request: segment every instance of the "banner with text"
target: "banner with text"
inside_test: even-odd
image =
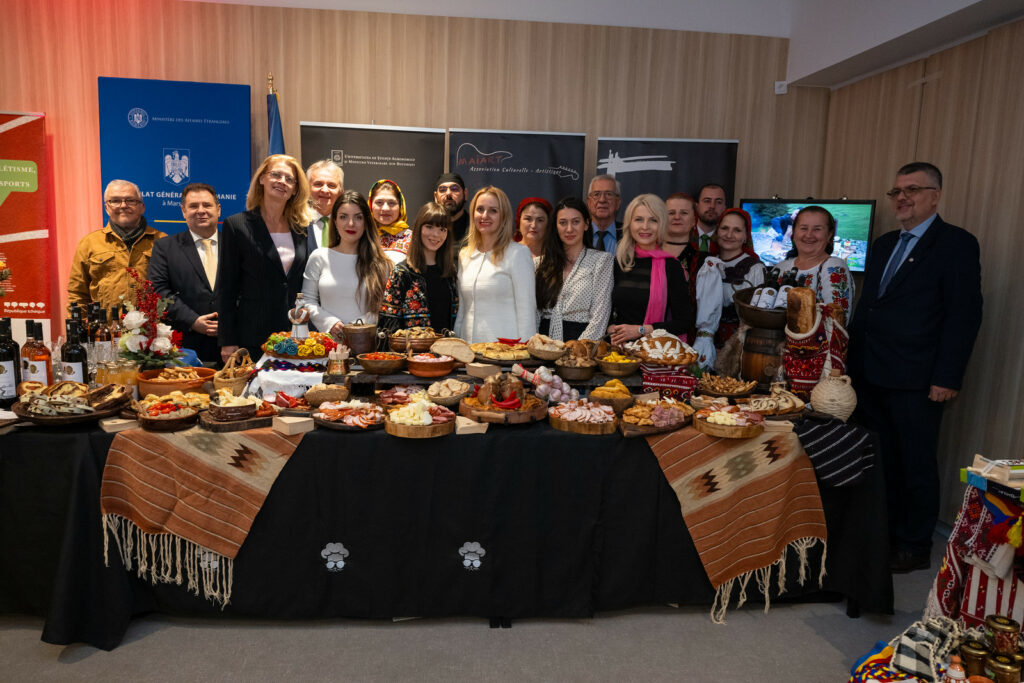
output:
[[[620,221],[628,204],[638,194],[652,193],[664,198],[675,192],[686,192],[696,199],[698,190],[703,184],[716,183],[725,188],[728,205],[733,206],[738,140],[713,140],[622,138],[598,138],[598,159],[597,174],[613,174],[622,186],[622,203],[619,217]]]
[[[331,159],[344,170],[344,187],[348,190],[355,190],[368,197],[369,190],[377,180],[386,178],[392,180],[401,188],[407,205],[408,221],[411,226],[420,206],[433,199],[436,178],[443,172],[444,142],[444,129],[434,129],[309,122],[300,122],[302,161],[305,168],[318,160]]]
[[[449,168],[462,176],[467,186],[467,201],[481,187],[492,185],[499,187],[508,195],[514,210],[525,197],[538,196],[556,204],[561,198],[572,195],[582,198],[585,138],[583,133],[559,133],[449,129]]]
[[[50,264],[55,261],[47,213],[49,188],[45,144],[45,119],[44,115],[0,112],[0,184],[0,312],[0,317],[42,321],[48,338],[49,319],[57,297],[51,298],[50,285]],[[21,343],[25,342],[24,326],[16,323],[12,327],[16,339]]]
[[[250,87],[245,85],[99,77],[99,100],[101,167],[103,188],[112,179],[124,179],[136,183],[142,192],[147,222],[158,230],[174,234],[186,229],[180,207],[180,192],[188,183],[199,182],[213,185],[221,202],[221,218],[243,211],[251,173]]]

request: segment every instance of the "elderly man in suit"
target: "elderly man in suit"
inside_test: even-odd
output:
[[[310,188],[311,221],[308,228],[309,244],[308,250],[310,254],[316,248],[327,246],[327,232],[331,210],[335,202],[344,191],[344,172],[335,162],[329,159],[325,159],[316,162],[309,166],[306,173]]]
[[[615,217],[621,205],[621,185],[613,175],[598,175],[591,180],[586,199],[592,221],[593,243],[586,245],[597,249],[609,252],[614,254],[620,234],[621,224],[616,221]]]
[[[867,425],[878,432],[887,483],[892,571],[905,572],[928,568],[932,537],[940,505],[937,457],[938,438],[944,404],[957,396],[983,315],[979,241],[966,230],[946,223],[936,212],[942,192],[942,174],[932,163],[914,162],[899,169],[889,195],[901,229],[883,234],[873,244],[867,264],[862,295],[851,323],[850,368],[858,394],[860,414]]]
[[[194,350],[203,362],[215,362],[220,360],[220,348],[217,342],[218,326],[216,277],[218,268],[218,222],[220,215],[220,204],[213,186],[202,183],[191,183],[182,190],[181,207],[188,230],[156,241],[149,267],[149,276],[159,295],[173,297],[173,302],[168,309],[168,320],[172,327],[182,333],[182,346]]]

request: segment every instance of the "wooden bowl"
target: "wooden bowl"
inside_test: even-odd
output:
[[[138,423],[144,430],[156,432],[170,432],[177,431],[189,428],[197,421],[199,413],[196,409],[190,408],[191,414],[185,416],[172,418],[156,418],[140,415],[137,416]]]
[[[373,360],[364,358],[368,354],[359,354],[357,358],[364,371],[373,374],[386,375],[396,373],[405,367],[406,362],[406,358],[402,357],[391,360]]]
[[[578,382],[590,380],[595,374],[597,370],[597,365],[581,367],[569,367],[556,363],[556,373],[565,380],[569,382]]]
[[[216,420],[223,421],[232,421],[246,419],[255,416],[260,405],[253,403],[247,405],[229,406],[222,406],[211,400],[208,410],[210,416]]]
[[[546,350],[533,348],[528,343],[527,348],[528,352],[534,357],[543,360],[554,361],[559,359],[567,353],[567,349],[564,348],[557,351]]]
[[[639,369],[641,364],[640,360],[636,360],[631,362],[617,362],[605,361],[598,359],[597,362],[603,374],[613,377],[625,377],[633,374]]]
[[[587,396],[587,399],[595,403],[611,406],[616,414],[621,416],[624,411],[634,405],[635,401],[635,397],[609,398]]]
[[[456,361],[452,359],[445,361],[419,361],[409,358],[407,361],[407,370],[415,376],[428,378],[445,376],[449,374],[453,371]]]
[[[405,336],[397,336],[393,334],[389,338],[389,346],[392,351],[401,352],[405,352],[409,346],[413,351],[417,353],[429,351],[432,344],[440,338],[439,336],[425,337],[419,337],[410,339]]]
[[[471,389],[459,394],[448,397],[437,397],[428,395],[428,400],[436,404],[449,408],[454,408],[458,406],[463,398],[467,397],[471,393]]]
[[[138,389],[140,397],[150,394],[162,396],[176,390],[185,393],[199,390],[205,382],[211,380],[216,371],[211,368],[197,367],[192,368],[199,375],[199,379],[193,380],[174,381],[160,380],[154,379],[163,371],[159,369],[140,371],[138,375]]]
[[[755,328],[772,329],[785,329],[787,322],[787,311],[783,309],[762,309],[750,305],[750,301],[755,288],[750,287],[734,293],[733,300],[739,316],[743,321]]]
[[[763,424],[747,425],[742,426],[736,425],[722,425],[711,423],[703,418],[693,419],[693,425],[698,431],[711,436],[726,438],[741,439],[752,438],[761,434],[764,430]]]
[[[590,435],[601,435],[612,434],[616,432],[618,428],[618,419],[603,423],[585,423],[565,420],[549,414],[548,419],[550,425],[554,428],[558,430],[572,433]]]
[[[448,422],[444,423],[428,425],[408,425],[396,423],[386,418],[385,423],[385,432],[391,435],[402,438],[416,439],[437,438],[454,432],[456,424],[454,419]]]

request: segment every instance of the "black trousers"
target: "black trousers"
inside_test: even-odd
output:
[[[929,400],[927,390],[897,390],[861,383],[857,385],[858,397],[858,414],[865,425],[879,434],[880,457],[885,473],[891,548],[920,552],[929,552],[940,505],[940,491],[937,458],[937,448],[944,404]]]

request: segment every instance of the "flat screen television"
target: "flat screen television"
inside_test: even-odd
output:
[[[863,272],[871,239],[876,201],[872,200],[755,199],[741,199],[741,208],[750,213],[752,224],[752,235],[755,251],[766,265],[772,265],[785,259],[792,246],[791,237],[794,217],[797,211],[805,206],[814,205],[822,206],[832,214],[837,223],[832,255],[846,260],[851,272]]]

